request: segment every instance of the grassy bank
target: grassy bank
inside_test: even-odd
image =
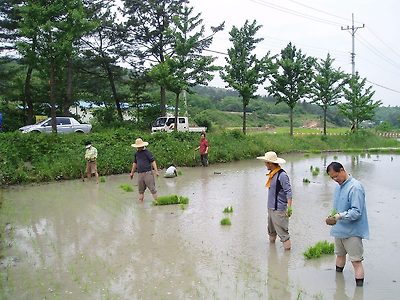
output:
[[[54,135],[10,133],[0,135],[0,184],[3,185],[79,178],[85,167],[84,156],[84,142],[89,139],[98,150],[98,167],[100,175],[106,175],[126,173],[130,171],[134,151],[131,145],[138,136],[149,142],[148,149],[153,152],[160,168],[167,167],[171,162],[179,166],[194,166],[199,164],[197,151],[193,151],[199,144],[199,135],[192,133],[150,134],[124,129],[119,129],[85,135]],[[357,134],[332,136],[304,135],[291,137],[287,134],[274,133],[252,133],[245,136],[238,130],[217,133],[211,133],[207,135],[210,145],[209,163],[227,162],[252,158],[261,155],[270,149],[279,153],[300,151],[311,152],[317,152],[331,150],[354,151],[361,151],[372,148],[393,147],[400,147],[400,142],[393,139],[382,138],[367,132],[361,132]],[[400,150],[390,150],[396,152],[400,154]]]

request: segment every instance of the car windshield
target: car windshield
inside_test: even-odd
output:
[[[153,127],[161,127],[165,125],[167,118],[165,117],[160,117],[162,118],[157,118],[153,125]]]

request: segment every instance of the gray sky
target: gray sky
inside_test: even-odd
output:
[[[344,71],[350,74],[352,69],[350,55],[352,43],[351,34],[345,30],[341,30],[341,26],[346,27],[351,25],[351,17],[353,12],[355,17],[355,26],[361,26],[365,23],[365,28],[358,29],[355,35],[356,71],[368,80],[367,84],[372,86],[376,92],[373,100],[381,100],[385,106],[400,106],[400,1],[394,0],[281,0],[190,0],[191,6],[195,7],[195,12],[201,12],[206,27],[215,26],[225,20],[225,30],[217,34],[210,49],[216,51],[226,53],[231,46],[229,39],[229,32],[233,26],[242,27],[246,19],[250,21],[256,20],[262,26],[256,37],[265,38],[258,46],[256,52],[261,57],[271,50],[271,54],[278,54],[290,41],[305,54],[319,58],[325,58],[328,52],[335,58],[335,67],[339,67]],[[217,76],[209,86],[225,87],[225,83]],[[217,65],[225,65],[224,55],[212,54],[218,56]],[[258,92],[265,94],[263,89]]]

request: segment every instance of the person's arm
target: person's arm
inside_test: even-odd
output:
[[[151,163],[153,170],[154,170],[156,175],[159,176],[159,173],[157,167],[156,161],[155,160]]]
[[[137,168],[137,165],[135,161],[132,165],[131,173],[130,174],[130,178],[132,179]]]
[[[98,153],[96,148],[92,149],[94,150],[93,153],[93,159],[96,160],[97,160],[97,155]]]

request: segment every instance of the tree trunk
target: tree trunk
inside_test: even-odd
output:
[[[294,108],[290,107],[290,135],[293,136],[293,109]]]
[[[179,97],[180,93],[176,93],[175,106],[175,122],[174,131],[178,132],[178,127],[179,111]]]
[[[166,88],[163,86],[161,86],[160,89],[160,110],[161,116],[166,116]]]
[[[245,103],[245,99],[243,99],[243,128],[242,127],[243,134],[247,135],[246,134],[246,105],[244,103]]]
[[[35,124],[34,120],[33,103],[31,95],[31,81],[33,69],[34,68],[30,65],[29,64],[27,71],[25,79],[24,90],[24,96],[25,102],[27,106],[27,124]]]
[[[72,88],[73,70],[73,66],[72,59],[69,55],[67,65],[67,82],[66,97],[63,106],[63,114],[66,116],[70,115],[69,109],[72,104]]]
[[[51,115],[52,121],[51,119],[52,128],[52,133],[57,133],[56,111],[55,91],[55,64],[54,59],[52,59],[50,69],[50,97],[51,111]]]
[[[323,134],[325,135],[327,134],[326,129],[327,112],[327,107],[324,107],[323,109],[324,113],[323,128]]]
[[[119,99],[117,93],[114,79],[113,74],[110,67],[108,63],[105,63],[105,66],[108,77],[112,91],[114,100],[115,100],[116,110],[117,108],[118,117],[120,121],[123,121],[123,117]]]

